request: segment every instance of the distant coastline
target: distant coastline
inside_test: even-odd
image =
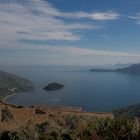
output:
[[[140,64],[133,64],[128,67],[115,69],[116,70],[106,69],[90,69],[91,72],[118,72],[123,73],[136,74],[140,74]]]
[[[14,92],[9,94],[5,94],[3,97],[3,101],[5,101],[8,103],[20,105],[21,104],[27,106],[34,105],[40,105],[40,106],[44,105],[65,106],[79,106],[83,108],[83,110],[89,111],[102,112],[119,108],[125,106],[133,105],[134,104],[139,102],[139,99],[136,95],[134,98],[135,98],[133,102],[127,100],[130,95],[130,99],[133,95],[133,93],[130,93],[132,88],[133,91],[135,87],[135,86],[129,87],[130,83],[132,83],[132,85],[136,85],[137,90],[135,94],[139,95],[138,94],[139,90],[140,92],[139,84],[135,84],[140,81],[138,77],[135,76],[133,77],[128,74],[121,74],[116,72],[106,73],[95,73],[89,72],[89,67],[86,68],[86,72],[77,72],[63,72],[58,72],[56,73],[52,76],[50,72],[46,71],[49,68],[40,67],[40,72],[42,72],[39,76],[41,77],[39,79],[37,75],[35,78],[36,73],[37,73],[39,68],[35,69],[36,70],[35,72],[33,68],[27,70],[32,71],[32,73],[21,73],[22,76],[28,78],[29,76],[32,82],[35,83],[36,87],[33,91],[29,91],[32,94],[28,94],[28,91],[23,92]],[[42,90],[45,84],[53,81],[60,81],[58,82],[63,83],[67,86],[61,91],[46,92]],[[76,100],[81,98],[81,94],[84,94],[85,91],[89,92],[85,95],[85,97],[82,101],[77,103]],[[73,76],[77,75],[77,73],[80,78],[73,85],[72,81],[76,79],[71,76]],[[119,99],[123,101],[124,99],[124,103],[120,104],[118,101],[117,105],[114,105],[114,100],[119,100]],[[110,105],[106,105],[106,102],[110,102],[109,101],[110,96],[114,99]],[[96,92],[96,88],[101,88],[99,87],[103,87],[101,91],[102,92]],[[65,76],[70,79],[67,84],[65,82]],[[105,89],[107,85],[108,87],[108,92],[111,94],[106,94],[106,90]],[[76,89],[77,89],[82,92],[77,92],[78,96],[76,96]],[[119,98],[115,99],[113,98],[113,95],[115,95]],[[125,92],[129,92],[127,97],[125,96]],[[123,83],[127,83],[122,85],[120,84],[123,79]],[[115,83],[114,87],[111,87],[113,82]],[[116,85],[121,89],[117,90]],[[102,97],[103,102],[99,103]],[[89,80],[85,84],[84,80]],[[96,98],[96,93],[99,97],[100,98]],[[70,101],[74,99],[75,100],[74,104],[72,101]],[[52,99],[57,99],[55,98],[59,98],[59,100],[54,100]],[[73,79],[69,78],[69,75],[73,78]],[[77,84],[79,84],[82,86],[77,86]],[[19,73],[17,68],[16,72]],[[117,95],[117,94],[120,90],[119,95]],[[71,99],[70,96],[74,96]],[[24,68],[20,68],[19,70],[23,69]],[[102,81],[104,84],[101,85]],[[124,96],[121,98],[122,94]],[[13,73],[16,73],[14,70]],[[30,75],[28,74],[33,74],[34,75]],[[43,68],[44,73],[42,71]],[[127,91],[124,89],[128,89]],[[105,93],[104,95],[101,93]],[[97,102],[96,104],[96,100],[98,100]],[[105,106],[103,105],[101,104],[105,104]],[[79,82],[82,81],[82,83]],[[70,68],[71,69],[74,67]],[[9,71],[10,73],[10,68]],[[59,77],[57,76],[60,75]],[[63,79],[58,79],[61,78]],[[128,79],[128,84],[127,82]],[[109,84],[107,83],[110,82]],[[85,88],[86,90],[84,91]],[[138,82],[137,81],[138,78]]]

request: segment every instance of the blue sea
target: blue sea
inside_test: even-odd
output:
[[[136,75],[127,74],[114,72],[90,72],[89,69],[94,67],[88,66],[0,66],[0,70],[3,70],[23,77],[31,80],[35,88],[31,91],[27,92],[16,93],[5,100],[9,103],[28,106],[35,105],[42,106],[40,105],[59,106],[71,106],[82,107],[86,111],[95,111],[99,112],[103,111],[105,112],[135,104],[140,102],[140,76]],[[64,88],[60,90],[54,91],[47,91],[43,90],[44,86],[52,82],[57,82],[63,84]]]

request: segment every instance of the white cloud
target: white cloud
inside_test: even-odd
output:
[[[98,50],[85,48],[81,48],[74,46],[55,46],[41,45],[38,47],[35,46],[35,45],[25,46],[23,45],[20,47],[24,48],[36,50],[37,48],[37,50],[41,50],[48,51],[52,53],[63,54],[71,54],[79,56],[79,55],[84,56],[110,56],[113,58],[114,57],[140,57],[140,53],[133,53],[117,51],[102,50]]]
[[[42,64],[47,65],[45,64],[56,65],[90,65],[94,64],[99,65],[103,64],[126,63],[138,63],[140,59],[140,53],[131,53],[125,52],[101,50],[97,50],[85,48],[81,48],[74,46],[57,46],[41,45],[21,44],[19,48],[19,45],[13,46],[12,47],[9,43],[9,48],[7,49],[12,50],[14,50],[9,53],[6,51],[0,53],[0,63],[3,64],[27,64],[31,65],[36,64]],[[11,47],[13,48],[11,49],[10,49]]]
[[[106,12],[97,12],[93,13],[79,12],[80,11],[70,13],[62,12],[56,8],[54,7],[49,3],[45,1],[39,0],[30,0],[26,1],[26,3],[23,1],[11,1],[9,0],[9,2],[0,3],[0,41],[14,41],[12,42],[22,39],[33,39],[54,40],[64,40],[71,41],[80,40],[82,36],[78,34],[74,31],[85,30],[103,28],[100,26],[87,23],[84,22],[80,23],[76,21],[72,23],[73,22],[70,22],[66,23],[65,20],[59,19],[62,18],[77,18],[75,19],[84,18],[88,18],[94,20],[113,20],[118,18],[120,16],[117,13],[108,11]]]
[[[72,18],[87,18],[97,20],[114,20],[119,18],[120,14],[116,12],[111,11],[99,12],[93,12],[87,13],[89,12],[84,12],[78,11],[69,13],[65,12],[61,12],[61,11],[53,7],[50,3],[41,1],[36,1],[38,5],[38,10],[43,13],[46,14],[50,14],[52,16],[57,17]],[[46,8],[46,3],[47,5],[47,11]]]
[[[38,37],[38,39],[55,40],[66,40],[71,41],[80,39],[79,35],[73,32],[73,30],[84,30],[86,29],[97,28],[88,24],[76,23],[70,23],[66,24],[63,20],[58,19],[53,16],[57,14],[57,10],[49,5],[48,3],[38,0],[39,1],[31,0],[27,4],[23,5],[20,3],[0,3],[0,40],[2,41],[6,39],[7,40],[11,40],[15,41],[19,39],[25,39],[31,38],[33,39]],[[19,36],[18,32],[23,32],[28,34],[20,34]]]
[[[53,40],[57,41],[60,40],[64,40],[73,41],[80,40],[80,35],[76,35],[70,32],[66,31],[62,31],[56,32],[58,31],[54,32],[56,31],[52,32],[48,32],[48,33],[41,32],[43,33],[31,33],[25,32],[25,33],[23,32],[19,33],[19,38],[20,42],[22,39],[20,41],[20,38],[25,38],[22,40],[41,40],[39,41]]]
[[[140,24],[140,13],[138,13],[134,16],[127,16],[127,18],[131,19],[136,21],[136,24]]]
[[[116,12],[110,11],[107,11],[103,12],[94,12],[90,13],[82,12],[77,12],[69,14],[65,14],[65,18],[67,15],[67,19],[68,17],[79,18],[89,18],[90,19],[102,21],[103,20],[115,20],[119,18],[120,16],[120,14]]]
[[[93,13],[91,16],[92,19],[99,20],[112,20],[119,19],[117,18],[121,15],[115,12],[110,12],[112,11],[109,12],[102,12],[98,13],[97,11],[97,13]]]

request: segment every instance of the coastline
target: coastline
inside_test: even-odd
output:
[[[54,111],[62,111],[71,112],[75,112],[86,113],[84,114],[89,113],[94,114],[94,113],[99,115],[99,117],[102,113],[102,115],[105,114],[113,114],[114,117],[118,117],[122,115],[122,114],[126,114],[124,115],[131,117],[136,117],[134,116],[140,117],[140,112],[139,114],[140,107],[140,103],[136,103],[138,104],[128,106],[126,107],[119,108],[115,110],[104,112],[91,112],[93,111],[89,112],[84,110],[80,107],[74,106],[50,106],[48,105],[42,106],[33,106],[38,108],[39,107],[42,109]],[[7,93],[5,96],[1,97],[0,102],[1,102],[8,105],[13,106],[18,108],[18,107],[22,105],[18,104],[16,105],[14,104],[8,103],[7,100],[9,98],[19,93],[17,92],[13,92],[15,93]],[[23,107],[25,107],[24,105]]]
[[[0,101],[5,102],[6,104],[6,100],[10,97],[14,96],[14,95],[19,93],[22,92],[29,91],[34,89],[34,87],[30,86],[32,87],[29,87],[25,89],[16,89],[16,91],[11,92],[13,91],[10,92],[6,92],[0,95]]]
[[[116,117],[118,116],[122,116],[120,115],[124,114],[131,117],[136,116],[140,116],[139,109],[140,111],[140,103],[138,103],[136,104],[120,108],[113,110],[112,110],[105,112],[97,112],[100,113],[106,113],[104,114],[111,112],[109,113],[113,113]],[[68,110],[74,112],[74,111],[78,112],[76,111],[83,112],[89,112],[84,110],[83,109],[82,107],[72,106],[52,106],[47,105],[43,106],[39,106],[43,108],[44,106],[46,109],[55,110],[59,110],[64,111]],[[21,92],[29,91],[33,89],[29,89],[27,90],[19,90],[16,92],[7,92],[3,93],[0,97],[0,102],[2,102],[6,104],[13,105],[15,104],[8,103],[7,99]],[[18,104],[15,106],[20,106],[20,104]],[[90,113],[92,112],[93,114],[92,110]]]
[[[17,94],[16,92],[14,93],[8,94],[3,97],[2,97],[1,101],[5,103],[7,103],[7,101],[6,101],[8,98],[13,96]]]

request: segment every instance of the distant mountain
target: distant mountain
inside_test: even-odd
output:
[[[116,71],[119,72],[131,73],[136,74],[140,74],[140,64],[134,64],[130,66],[129,67],[117,69]]]
[[[117,64],[115,64],[114,67],[119,68],[123,68],[128,67],[132,65],[132,63],[125,64],[119,63]]]
[[[29,90],[33,88],[31,81],[28,80],[23,78],[16,75],[1,71],[0,72],[0,98],[2,98],[6,96],[7,95],[11,94],[15,92],[25,91]]]
[[[113,70],[105,69],[90,69],[91,72],[120,72],[127,73],[136,74],[140,74],[140,64],[133,64],[130,66],[125,68],[121,68]]]
[[[113,72],[117,70],[115,70],[103,69],[90,69],[91,72]]]

